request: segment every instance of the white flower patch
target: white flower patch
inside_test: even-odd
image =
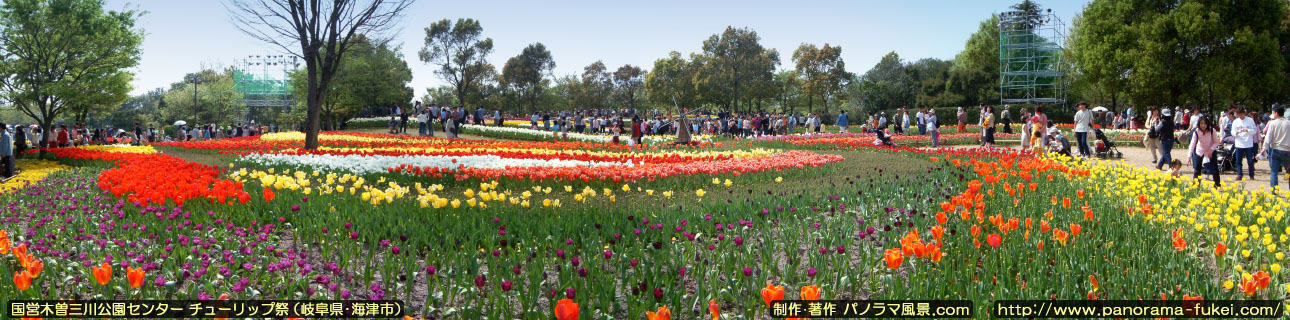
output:
[[[491,168],[496,169],[512,167],[569,167],[582,166],[589,167],[612,166],[633,166],[631,162],[526,159],[504,158],[494,155],[460,156],[441,156],[419,155],[397,156],[373,155],[300,155],[278,154],[251,154],[240,157],[239,160],[266,166],[283,165],[305,167],[335,171],[344,171],[360,174],[382,173],[401,165],[418,167],[457,168],[461,166],[476,168]]]

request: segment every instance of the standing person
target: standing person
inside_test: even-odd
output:
[[[995,122],[995,118],[993,114],[993,110],[992,106],[985,106],[983,110],[982,128],[983,134],[983,143],[986,148],[993,148],[995,143],[994,135],[996,130],[994,126]]]
[[[1021,140],[1020,142],[1021,146],[1021,150],[1030,150],[1031,146],[1031,142],[1033,135],[1033,131],[1037,128],[1034,128],[1031,121],[1031,117],[1023,109],[1021,117],[1022,126],[1020,136]]]
[[[15,126],[15,136],[14,134],[15,146],[14,155],[17,156],[22,155],[28,148],[27,133],[26,135],[27,127],[23,126]]]
[[[910,116],[907,111],[907,107],[902,107],[901,111],[900,120],[900,126],[895,132],[900,135],[905,135],[905,131],[907,130],[910,125],[910,120],[911,122]]]
[[[957,133],[961,134],[966,132],[967,113],[962,107],[958,107],[957,112]]]
[[[1255,145],[1256,136],[1258,132],[1258,128],[1254,120],[1248,116],[1248,111],[1242,107],[1235,112],[1235,118],[1231,119],[1230,129],[1233,139],[1235,151],[1235,163],[1237,174],[1237,182],[1244,179],[1242,160],[1244,159],[1250,168],[1249,173],[1250,180],[1254,180],[1254,170],[1255,156],[1257,152]]]
[[[919,109],[915,115],[918,134],[921,136],[926,134],[926,114],[923,109]]]
[[[1148,130],[1147,134],[1144,137],[1143,143],[1146,149],[1150,150],[1152,157],[1152,163],[1155,164],[1159,161],[1158,152],[1160,145],[1159,133],[1156,129],[1155,124],[1160,121],[1159,110],[1155,106],[1151,107],[1148,107],[1147,116],[1145,121],[1145,125]]]
[[[1175,132],[1174,115],[1168,107],[1161,111],[1160,119],[1155,123],[1154,128],[1158,134],[1161,146],[1161,154],[1160,161],[1156,163],[1156,169],[1161,170],[1166,164],[1170,163],[1172,159],[1171,152],[1172,147],[1175,141]]]
[[[978,127],[981,131],[978,138],[980,141],[980,146],[986,146],[985,137],[985,123],[987,114],[986,113],[986,107],[984,104],[980,104],[978,110]]]
[[[70,147],[70,134],[66,125],[61,125],[56,133],[57,142],[59,147]]]
[[[846,110],[840,112],[837,120],[837,124],[840,128],[840,133],[847,133],[848,122],[848,118]]]
[[[481,105],[480,107],[479,107],[475,110],[474,115],[474,124],[479,125],[483,125],[484,123],[483,117],[485,112]]]
[[[1266,128],[1267,132],[1264,136],[1263,144],[1270,167],[1270,186],[1275,191],[1279,173],[1286,169],[1287,165],[1290,165],[1290,120],[1285,119],[1285,107],[1274,105],[1271,114],[1271,120],[1267,123]]]
[[[639,145],[643,149],[644,145],[641,145],[641,137],[643,136],[642,121],[638,115],[634,115],[631,121],[631,137],[629,140],[629,149],[632,149]]]
[[[1045,129],[1048,127],[1048,119],[1042,110],[1042,105],[1036,105],[1033,110],[1033,115],[1031,116],[1032,130],[1040,133],[1038,138],[1045,143],[1047,143],[1047,134],[1049,130]]]
[[[1010,109],[1010,105],[1005,105],[1004,108],[999,117],[999,122],[1002,126],[1003,133],[1008,134],[1014,133],[1011,128]]]
[[[1193,133],[1189,145],[1189,156],[1192,161],[1194,171],[1193,175],[1193,179],[1199,178],[1202,174],[1202,171],[1208,171],[1212,174],[1215,187],[1220,187],[1219,173],[1217,166],[1217,161],[1213,156],[1216,149],[1221,145],[1222,141],[1218,133],[1218,129],[1213,125],[1208,117],[1202,117],[1198,119],[1196,129]]]
[[[495,109],[494,112],[493,116],[494,118],[495,126],[500,127],[504,126],[504,119],[499,109]]]
[[[14,141],[8,130],[8,126],[4,123],[0,123],[0,162],[2,162],[3,170],[1,173],[5,179],[12,177],[15,171],[14,164],[14,155],[13,151]]]
[[[1074,117],[1075,125],[1074,129],[1077,140],[1078,148],[1081,157],[1087,158],[1091,156],[1090,149],[1088,143],[1088,135],[1091,130],[1092,113],[1088,110],[1088,106],[1086,102],[1080,101],[1076,107],[1077,111]]]
[[[935,114],[934,109],[928,109],[926,115],[926,129],[930,132],[931,136],[932,146],[935,147],[939,147],[939,128],[938,119]]]
[[[417,116],[417,120],[419,129],[419,136],[426,136],[427,132],[428,112],[421,111],[423,112],[418,112]]]

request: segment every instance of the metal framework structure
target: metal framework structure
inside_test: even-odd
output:
[[[294,104],[289,74],[300,66],[297,57],[285,55],[250,55],[243,59],[237,59],[233,67],[234,85],[234,90],[242,94],[241,102],[247,107],[243,112],[244,118],[249,117],[252,108],[269,107],[276,107],[287,108]]]
[[[1066,87],[1062,59],[1062,55],[1065,26],[1060,19],[1049,10],[1048,12],[1030,13],[1019,11],[1012,11],[1001,14],[999,28],[1000,58],[1000,97],[1002,103],[1060,103],[1066,100]]]

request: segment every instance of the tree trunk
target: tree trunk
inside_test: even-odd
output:
[[[320,88],[318,69],[316,58],[317,53],[312,54],[306,54],[307,74],[308,89],[307,96],[307,110],[305,128],[305,136],[304,149],[317,149],[319,145],[318,141],[320,116],[322,95],[322,88]]]

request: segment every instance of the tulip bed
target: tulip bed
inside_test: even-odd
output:
[[[973,299],[978,317],[987,317],[995,299],[1286,299],[1288,286],[1281,265],[1290,235],[1287,193],[1214,189],[1119,163],[1091,162],[990,150],[875,148],[859,134],[802,136],[690,147],[658,146],[642,152],[606,143],[455,140],[352,133],[324,133],[319,150],[300,150],[304,135],[289,133],[211,141],[50,150],[65,167],[0,198],[0,276],[0,296],[23,298],[166,298],[397,299],[407,302],[410,317],[444,319],[597,319],[650,317],[769,319],[768,301],[776,299]],[[195,164],[163,152],[203,154],[227,160],[228,167]]]

